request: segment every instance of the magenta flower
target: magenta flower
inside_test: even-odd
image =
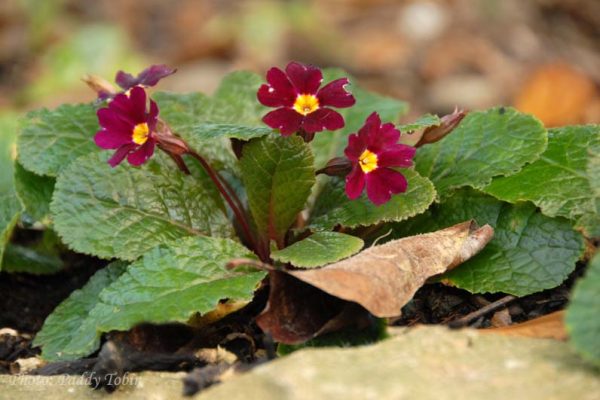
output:
[[[347,78],[337,79],[320,88],[323,79],[321,71],[313,66],[308,66],[295,62],[289,62],[284,73],[280,68],[273,67],[266,73],[267,84],[263,84],[258,90],[257,97],[262,105],[279,108],[266,114],[263,118],[263,122],[274,129],[279,129],[282,135],[287,136],[300,131],[311,133],[319,132],[325,129],[332,130],[341,129],[344,125],[344,120],[340,114],[329,107],[345,108],[355,104],[355,100],[351,93],[346,91],[345,87],[349,82]]]
[[[178,70],[164,65],[153,65],[140,72],[135,78],[130,74],[123,71],[118,71],[115,78],[115,82],[125,91],[137,86],[151,87],[156,85],[161,79],[173,74]]]
[[[104,149],[116,149],[115,153],[107,162],[114,168],[126,157],[129,163],[136,166],[143,164],[153,154],[156,143],[155,134],[159,110],[157,104],[150,99],[150,108],[147,112],[147,96],[145,90],[138,85],[130,90],[129,94],[122,93],[116,95],[106,108],[99,109],[97,114],[101,130],[97,132],[94,139],[98,146]]]
[[[375,111],[367,119],[363,127],[355,134],[350,135],[348,145],[345,150],[345,154],[352,163],[352,170],[346,178],[346,193],[351,200],[359,197],[366,185],[367,197],[376,205],[381,205],[390,200],[392,194],[405,192],[407,188],[407,181],[403,175],[391,167],[410,167],[416,150],[410,146],[396,143],[400,137],[400,133],[392,123],[381,124],[380,116]]]

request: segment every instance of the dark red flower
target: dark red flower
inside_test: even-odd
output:
[[[407,145],[397,143],[400,137],[400,133],[392,123],[381,124],[380,116],[374,112],[367,119],[363,127],[355,134],[350,135],[348,145],[345,150],[345,155],[353,164],[352,170],[346,178],[346,193],[351,200],[359,197],[366,185],[367,196],[374,204],[379,205],[383,204],[390,200],[392,194],[405,192],[407,188],[407,181],[403,175],[391,167],[412,167],[412,159],[415,154],[415,148]]]
[[[152,65],[141,72],[135,77],[130,74],[123,71],[118,71],[115,78],[115,82],[125,91],[137,86],[151,87],[156,85],[161,79],[170,75],[174,74],[177,70],[164,65]]]
[[[355,104],[355,100],[351,93],[346,91],[345,87],[349,82],[347,78],[337,79],[320,88],[323,78],[321,71],[313,66],[308,66],[295,62],[289,62],[284,73],[280,68],[273,67],[266,73],[267,84],[263,84],[258,90],[257,97],[261,104],[270,107],[279,107],[275,110],[270,112],[263,117],[263,122],[272,128],[277,129],[285,136],[301,131],[308,133],[320,132],[325,129],[332,130],[341,129],[344,125],[344,120],[340,114],[329,107],[345,108]]]
[[[156,143],[155,133],[158,119],[159,110],[157,104],[150,99],[149,112],[147,108],[147,96],[145,90],[138,85],[130,90],[129,94],[122,93],[116,95],[106,108],[99,109],[97,114],[101,130],[97,132],[94,139],[97,145],[104,149],[117,149],[108,162],[113,168],[117,165],[126,157],[129,163],[136,166],[144,163],[153,154]]]

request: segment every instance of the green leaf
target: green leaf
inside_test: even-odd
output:
[[[334,132],[323,132],[315,134],[315,138],[311,144],[315,158],[315,165],[320,168],[330,159],[342,155],[344,149],[347,145],[347,139],[350,134],[358,131],[364,124],[367,117],[373,112],[378,112],[383,122],[398,122],[401,115],[407,112],[408,107],[405,102],[373,93],[365,90],[356,85],[356,80],[342,70],[336,69],[327,69],[323,71],[324,73],[324,83],[347,76],[352,84],[348,86],[348,90],[352,92],[356,100],[356,104],[352,107],[340,109],[335,109],[344,117],[345,123],[345,127]]]
[[[58,256],[41,252],[29,247],[13,244],[9,244],[5,250],[2,268],[5,271],[11,273],[26,273],[38,275],[47,275],[56,273],[64,268],[64,263]]]
[[[579,280],[576,284],[571,297],[571,300],[566,312],[565,322],[569,333],[570,343],[583,357],[597,365],[600,366],[600,346],[598,346],[598,339],[600,336],[600,320],[598,317],[600,314],[600,253],[598,253],[590,262],[585,276]]]
[[[156,323],[185,322],[196,313],[204,314],[214,309],[219,300],[226,298],[239,301],[250,301],[259,282],[266,276],[263,272],[242,273],[230,271],[225,267],[227,262],[234,258],[254,256],[245,248],[233,240],[204,237],[190,237],[153,249],[128,267],[126,272],[99,294],[96,304],[83,320],[79,319],[79,327],[69,333],[68,343],[62,345],[60,351],[65,358],[74,359],[92,353],[98,346],[101,333],[116,330],[127,330],[142,322]]]
[[[321,266],[346,258],[360,251],[365,243],[359,238],[346,234],[335,232],[316,232],[310,236],[283,249],[271,253],[271,258],[284,263],[291,263],[293,266],[311,268]]]
[[[267,136],[254,140],[245,146],[240,163],[243,181],[246,188],[250,210],[261,236],[281,242],[287,230],[292,224],[304,206],[315,181],[313,156],[309,148],[300,137]]]
[[[186,141],[190,147],[197,151],[211,162],[212,166],[218,170],[226,169],[230,171],[235,171],[237,167],[237,160],[231,148],[230,138],[246,140],[267,135],[273,133],[272,129],[264,126],[244,125],[239,125],[240,121],[230,117],[246,112],[243,105],[229,104],[223,104],[219,101],[199,93],[186,94],[182,95],[170,93],[157,93],[153,96],[160,108],[160,115],[169,125],[173,131]],[[225,118],[219,114],[228,109],[229,118]],[[214,123],[219,120],[223,121],[231,120],[236,123]],[[244,122],[249,123],[247,117],[241,117]]]
[[[41,176],[27,170],[19,163],[15,161],[15,189],[18,196],[25,208],[25,211],[36,221],[44,222],[48,219],[50,212],[49,207],[55,183],[55,179],[48,176]]]
[[[223,135],[210,137],[206,131],[206,123],[211,119],[212,99],[200,93],[180,94],[159,92],[153,95],[160,109],[160,117],[169,125],[173,132],[186,141],[191,148],[195,150],[211,163],[212,167],[218,170],[236,171],[237,160],[232,150],[229,138]]]
[[[212,122],[240,124],[254,126],[264,126],[261,120],[264,115],[271,110],[258,102],[256,95],[261,84],[265,83],[265,80],[258,75],[254,73],[246,71],[237,71],[228,75],[222,80],[220,85],[213,97],[213,105],[211,109]]]
[[[0,271],[2,268],[2,261],[5,247],[9,240],[13,229],[19,218],[22,208],[21,204],[16,195],[14,188],[13,170],[15,133],[17,124],[17,118],[12,114],[2,114],[0,117],[0,213]]]
[[[466,186],[481,188],[487,185],[496,176],[514,174],[526,164],[536,160],[546,147],[546,131],[541,122],[532,116],[521,113],[512,108],[501,107],[483,111],[469,113],[452,133],[439,142],[424,146],[418,149],[415,159],[417,171],[432,180],[440,197],[450,194],[451,190]]]
[[[127,264],[123,262],[114,262],[107,267],[96,272],[81,289],[76,290],[55,309],[47,318],[42,328],[36,335],[33,346],[42,346],[42,358],[48,361],[55,361],[68,360],[76,358],[69,354],[65,354],[63,351],[76,335],[96,335],[95,330],[84,333],[82,323],[88,318],[90,313],[98,303],[100,292],[119,278],[125,272]]]
[[[66,244],[76,251],[105,258],[114,257],[132,261],[157,245],[173,239],[179,239],[187,236],[206,235],[231,237],[233,233],[230,223],[224,213],[224,206],[218,193],[207,176],[186,176],[177,170],[166,155],[158,153],[142,168],[133,168],[127,165],[110,168],[106,162],[110,154],[104,152],[90,154],[75,161],[58,178],[51,206],[55,229]]]
[[[204,123],[187,127],[190,138],[193,134],[194,140],[202,140],[206,143],[224,138],[228,139],[233,138],[249,141],[248,140],[268,135],[274,132],[272,129],[264,127],[256,127],[228,124],[218,124]]]
[[[598,215],[600,211],[600,193],[598,181],[598,155],[600,143],[600,125],[590,125],[586,126],[576,126],[552,129],[548,133],[548,146],[546,150],[537,161],[525,167],[519,173],[512,176],[494,179],[492,183],[482,190],[500,199],[511,202],[522,201],[530,201],[539,206],[544,214],[551,216],[561,216],[573,219],[577,219],[583,216],[587,219],[598,221]]]
[[[30,112],[23,123],[21,132],[17,142],[19,160],[26,169],[40,175],[56,176],[73,161],[78,157],[98,150],[92,138],[99,128],[96,115],[96,110],[91,104],[80,104],[78,105],[63,105],[54,110],[43,109]]]
[[[405,193],[392,196],[391,200],[384,205],[378,206],[369,201],[365,194],[355,200],[350,200],[345,193],[345,184],[342,179],[330,178],[314,206],[310,221],[309,228],[316,230],[330,230],[338,224],[347,227],[365,226],[387,221],[401,221],[421,213],[425,211],[433,201],[435,197],[435,191],[431,182],[414,171],[409,169],[402,169],[401,173],[408,179],[408,188]]]
[[[561,218],[551,218],[539,213],[531,203],[508,204],[477,191],[465,188],[456,192],[441,203],[433,206],[427,213],[395,226],[395,238],[438,230],[472,218],[480,225],[489,224],[495,229],[494,238],[480,253],[460,266],[443,276],[443,280],[474,293],[501,292],[522,296],[559,286],[574,269],[577,261],[583,250],[583,237],[573,230],[569,221]]]
[[[441,122],[440,118],[436,115],[429,114],[425,114],[418,118],[415,122],[396,126],[397,129],[404,133],[412,132],[426,128],[430,127],[439,126]]]
[[[12,189],[0,195],[0,269],[1,269],[5,246],[10,239],[13,229],[17,223],[23,207]]]
[[[0,115],[0,193],[3,194],[11,190],[12,190],[14,182],[13,177],[13,166],[15,153],[15,142],[18,125],[18,118],[16,114],[2,112]]]

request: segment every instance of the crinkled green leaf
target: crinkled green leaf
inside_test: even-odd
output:
[[[331,158],[343,155],[343,151],[347,144],[347,139],[350,133],[357,132],[358,129],[363,126],[367,117],[374,111],[378,112],[383,122],[391,122],[396,123],[402,114],[406,113],[408,107],[405,102],[395,99],[379,95],[365,90],[356,85],[356,80],[342,70],[336,69],[324,69],[324,84],[336,79],[344,77],[349,77],[351,84],[346,88],[355,95],[356,103],[353,107],[336,109],[344,117],[345,123],[345,127],[335,132],[324,131],[316,134],[315,138],[311,144],[315,158],[315,165],[320,169]]]
[[[74,359],[73,355],[62,352],[76,335],[83,335],[96,336],[95,328],[88,332],[84,332],[82,324],[89,317],[89,313],[98,305],[100,292],[113,283],[125,272],[127,264],[119,261],[111,264],[95,273],[81,289],[76,290],[55,309],[47,318],[42,328],[36,335],[33,346],[42,346],[42,358],[49,361],[56,361]],[[89,324],[86,328],[90,328]]]
[[[187,142],[189,146],[208,160],[216,170],[234,170],[237,161],[231,147],[230,141],[226,136],[209,138],[205,135],[197,135],[197,127],[203,127],[211,117],[212,100],[204,94],[198,93],[180,94],[159,92],[153,95],[160,108],[160,117],[170,126],[171,130]]]
[[[92,139],[99,128],[95,107],[90,104],[80,104],[76,105],[63,105],[53,110],[42,109],[30,112],[25,119],[17,143],[19,160],[26,169],[40,175],[56,176],[73,161],[78,157],[99,150]]]
[[[116,330],[127,330],[142,322],[158,323],[177,322],[185,322],[196,313],[204,314],[214,309],[220,300],[225,298],[238,301],[250,301],[259,282],[265,277],[264,272],[243,273],[231,271],[226,268],[227,262],[234,258],[254,256],[245,248],[233,240],[205,237],[190,237],[151,250],[141,259],[131,264],[125,273],[99,294],[96,304],[84,320],[79,320],[80,326],[69,335],[68,343],[62,345],[61,352],[65,358],[73,359],[89,354],[98,347],[100,333]]]
[[[420,117],[412,123],[404,124],[395,127],[403,133],[414,132],[414,131],[430,127],[438,126],[442,123],[440,119],[437,115],[429,114],[425,114]]]
[[[13,166],[14,160],[14,147],[16,124],[16,117],[11,114],[5,114],[0,116],[0,216],[0,271],[2,268],[2,260],[5,247],[10,238],[13,229],[17,222],[22,209],[21,204],[16,195],[14,188]]]
[[[541,122],[531,115],[523,114],[512,108],[501,107],[483,111],[469,113],[452,133],[439,142],[420,147],[415,158],[416,168],[422,175],[427,177],[434,183],[440,197],[450,194],[452,189],[468,186],[481,189],[497,176],[514,174],[526,164],[536,160],[546,147],[547,136],[546,131]]]
[[[585,276],[578,281],[574,288],[570,303],[567,309],[565,320],[569,334],[570,342],[580,353],[585,358],[599,366],[600,366],[600,318],[598,318],[600,314],[600,253],[598,253],[590,262]]]
[[[573,230],[569,221],[561,218],[551,218],[541,214],[531,203],[508,204],[477,191],[465,188],[456,192],[441,203],[433,206],[427,213],[395,226],[395,237],[399,237],[434,231],[473,218],[479,225],[490,224],[495,230],[494,238],[479,254],[443,276],[445,281],[474,293],[501,292],[522,296],[560,285],[574,269],[577,261],[583,250],[583,237]]]
[[[325,265],[348,257],[360,251],[365,243],[359,238],[346,234],[335,232],[316,232],[308,237],[285,248],[271,253],[271,258],[277,261],[288,263],[298,267],[305,267],[310,268]]]
[[[5,250],[4,258],[2,261],[2,269],[7,272],[14,273],[26,273],[38,275],[45,275],[57,273],[65,267],[64,262],[55,254],[50,254],[36,249],[15,244],[9,244]]]
[[[254,73],[246,71],[238,71],[230,74],[223,78],[219,87],[213,96],[213,105],[211,109],[211,118],[212,122],[238,124],[253,126],[264,126],[261,120],[264,115],[271,110],[258,102],[256,95],[261,84],[265,83],[265,79]]]
[[[105,152],[90,154],[75,161],[58,178],[51,205],[51,209],[55,228],[65,243],[78,252],[109,258],[114,257],[132,261],[160,243],[189,236],[204,235],[231,237],[233,233],[230,223],[226,217],[220,196],[206,174],[186,176],[179,171],[165,154],[157,153],[142,169],[123,164],[113,169],[105,162],[111,154]]]
[[[315,181],[313,156],[307,144],[299,137],[266,136],[262,138],[256,139],[245,146],[240,163],[242,178],[247,192],[249,207],[260,235],[265,238],[281,241],[287,230],[292,224],[304,206]]]
[[[593,221],[598,221],[598,215],[600,211],[600,193],[598,181],[598,155],[600,143],[600,125],[587,125],[551,129],[548,133],[548,147],[538,160],[524,168],[519,173],[512,176],[495,179],[484,191],[500,199],[511,202],[530,200],[540,208],[548,216],[561,216],[576,220],[581,217]],[[585,225],[594,225],[590,223]]]
[[[0,116],[0,194],[6,193],[13,188],[14,183],[13,174],[13,166],[15,154],[15,142],[18,125],[18,116],[12,113],[3,113]]]
[[[13,229],[18,221],[22,208],[21,204],[13,190],[12,189],[0,195],[0,268],[1,270],[4,251],[6,245],[10,239]]]
[[[41,176],[27,170],[19,163],[15,162],[15,187],[17,195],[23,204],[26,212],[36,221],[45,221],[49,216],[50,211],[49,207],[56,179],[48,176]]]
[[[364,194],[356,200],[350,200],[345,193],[345,185],[344,180],[337,178],[330,178],[314,206],[309,223],[309,228],[316,230],[330,230],[338,224],[347,227],[352,227],[370,225],[386,221],[401,221],[414,216],[425,211],[433,201],[435,197],[435,190],[431,182],[414,171],[409,169],[402,169],[401,173],[408,179],[408,187],[405,193],[392,196],[391,200],[383,205],[379,206],[374,205]]]

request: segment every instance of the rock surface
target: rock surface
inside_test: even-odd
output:
[[[551,340],[508,337],[492,335],[480,335],[471,330],[452,331],[439,327],[424,327],[410,330],[393,330],[394,337],[376,345],[357,348],[337,348],[304,350],[256,368],[251,372],[231,379],[200,394],[194,398],[211,400],[258,399],[392,399],[449,399],[453,398],[485,400],[502,399],[598,399],[600,391],[600,373],[581,361],[567,343]],[[21,400],[43,395],[45,399],[145,399],[152,400],[181,398],[183,373],[141,373],[128,376],[137,383],[123,386],[112,395],[87,389],[82,378],[77,377],[68,384],[60,384],[63,377],[23,377],[0,376],[0,399]]]

